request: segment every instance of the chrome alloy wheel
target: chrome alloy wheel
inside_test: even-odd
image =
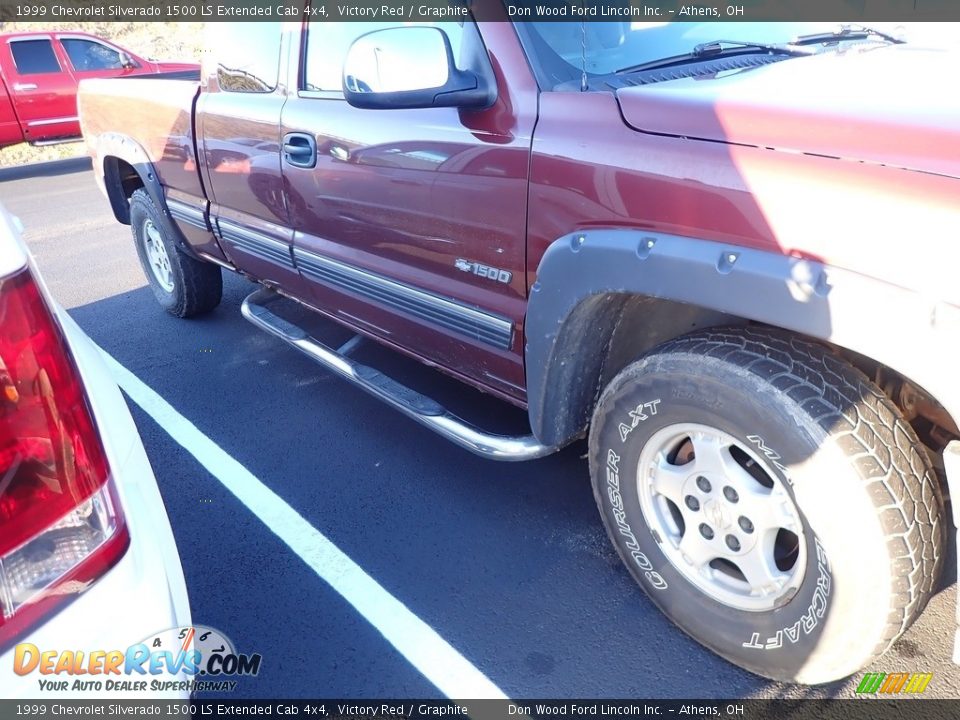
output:
[[[144,221],[142,228],[142,240],[153,276],[161,287],[168,293],[172,293],[174,289],[173,276],[169,258],[159,230],[149,218]]]
[[[675,424],[662,429],[651,437],[640,454],[638,469],[638,495],[644,518],[668,560],[687,579],[710,598],[743,611],[769,611],[785,603],[801,587],[806,561],[806,547],[802,520],[791,496],[765,461],[724,431],[698,424]]]

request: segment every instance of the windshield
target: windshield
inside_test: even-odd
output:
[[[698,44],[719,40],[780,44],[787,43],[799,36],[834,32],[838,27],[837,23],[766,22],[666,22],[541,22],[533,21],[516,24],[544,89],[553,89],[566,83],[579,83],[583,67],[590,76],[609,75],[620,69],[688,53]],[[909,41],[914,33],[925,38],[927,34],[918,23],[871,23],[878,29],[903,35]]]

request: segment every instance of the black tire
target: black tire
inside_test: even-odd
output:
[[[130,213],[132,233],[141,265],[156,299],[165,310],[176,317],[185,318],[196,316],[210,311],[218,305],[222,296],[222,277],[220,268],[213,264],[196,260],[178,249],[171,228],[145,189],[138,189],[132,195],[130,202]],[[166,261],[169,265],[169,287],[164,287],[151,265],[147,250],[148,228],[156,229],[166,253]]]
[[[687,634],[740,667],[772,679],[813,684],[845,678],[884,653],[922,611],[938,579],[946,544],[943,502],[937,478],[916,434],[890,400],[862,373],[823,346],[777,331],[734,328],[704,331],[666,343],[620,372],[603,392],[595,409],[590,434],[590,467],[595,497],[609,535],[630,572],[657,606]],[[721,572],[746,581],[746,575],[713,559],[692,580],[690,567],[678,569],[675,545],[662,535],[645,518],[640,492],[648,507],[673,509],[647,483],[664,465],[638,466],[644,446],[669,436],[682,422],[716,428],[758,457],[773,485],[785,489],[804,531],[795,538],[796,589],[782,594],[773,608],[748,608],[725,602],[693,582],[711,583]],[[729,515],[715,514],[721,497],[689,503],[735,532]],[[679,537],[684,537],[694,510],[688,506]],[[686,498],[689,480],[682,480],[680,496]]]

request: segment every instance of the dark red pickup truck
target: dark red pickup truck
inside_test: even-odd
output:
[[[586,437],[594,492],[604,523],[626,567],[655,604],[688,634],[741,667],[771,678],[815,684],[846,676],[873,662],[903,633],[938,589],[951,542],[948,496],[960,485],[960,385],[954,365],[960,333],[960,245],[950,235],[960,224],[960,97],[919,80],[960,68],[960,57],[855,26],[812,28],[775,24],[721,25],[709,23],[512,23],[489,7],[490,20],[412,23],[217,24],[201,82],[117,80],[82,83],[79,111],[96,172],[119,222],[131,225],[135,245],[155,296],[168,311],[183,318],[211,310],[221,299],[221,267],[242,273],[262,285],[243,302],[244,317],[427,427],[477,454],[499,460],[533,459]],[[283,312],[289,299],[529,411],[530,433],[505,437],[471,425],[436,402],[321,342]]]
[[[35,145],[47,145],[81,138],[76,97],[79,81],[89,78],[108,78],[162,74],[193,75],[200,71],[197,63],[158,62],[142,58],[103,39],[81,32],[59,32],[29,31],[18,33],[0,34],[0,147],[26,142]]]

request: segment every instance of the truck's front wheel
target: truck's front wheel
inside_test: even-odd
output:
[[[739,666],[776,680],[819,683],[851,675],[884,651],[909,626],[927,602],[939,572],[945,540],[942,500],[937,479],[918,439],[891,401],[861,373],[822,346],[775,332],[736,329],[707,331],[672,341],[622,371],[603,392],[595,411],[590,436],[590,460],[595,496],[610,535],[628,569],[658,607],[689,635]]]
[[[168,225],[145,189],[138,189],[132,195],[130,202],[130,214],[132,233],[142,267],[157,301],[172,315],[183,318],[194,316],[210,311],[219,304],[222,294],[222,276],[219,266],[195,260],[177,249]]]

